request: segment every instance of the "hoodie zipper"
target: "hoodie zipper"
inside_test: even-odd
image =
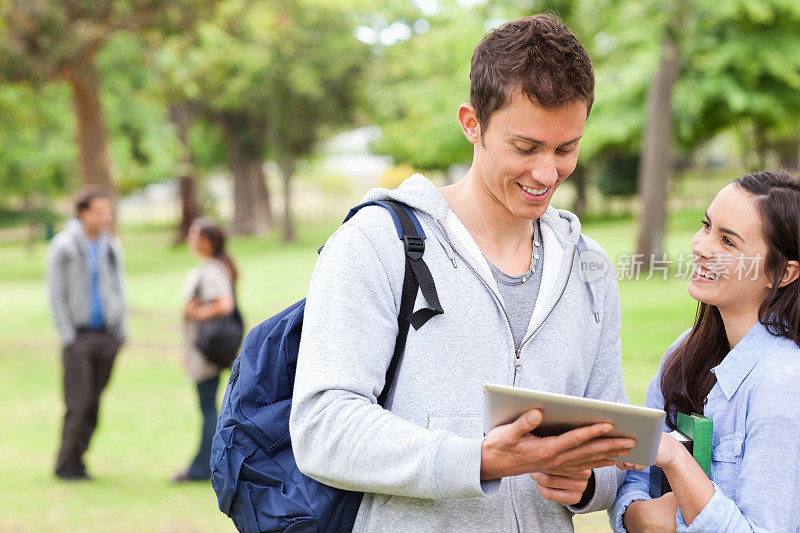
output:
[[[521,364],[519,364],[521,350],[527,342],[531,340],[544,325],[549,317],[553,312],[563,297],[570,279],[574,261],[575,253],[575,249],[574,247],[570,261],[570,266],[563,286],[557,299],[540,323],[528,337],[521,342],[519,348],[516,349],[516,360],[513,383],[513,387],[517,385],[517,380],[518,374],[521,369]]]
[[[543,326],[555,309],[565,293],[572,272],[577,245],[572,249],[569,270],[559,296],[541,322],[531,334],[521,342],[519,347],[514,349],[515,363],[514,367],[513,386],[516,386],[518,374],[521,366],[519,362],[522,347],[535,336],[535,335]],[[502,302],[493,289],[473,266],[459,251],[454,245],[445,227],[439,219],[437,222],[449,244],[458,257],[461,258],[486,287],[494,297],[505,317],[509,328],[508,330],[511,336],[512,346],[515,346],[513,339],[513,330],[509,316]],[[511,501],[511,506],[517,533],[521,529],[515,505],[514,477],[509,478],[509,490]]]
[[[518,374],[521,366],[519,363],[520,359],[521,351],[525,344],[533,338],[538,331],[542,328],[546,321],[555,309],[565,293],[571,274],[573,268],[575,255],[577,247],[573,247],[572,253],[569,264],[569,270],[566,277],[566,280],[557,299],[544,318],[534,331],[526,338],[521,342],[519,347],[515,346],[514,351],[515,361],[512,385],[516,387]],[[493,296],[504,315],[508,324],[513,346],[513,330],[510,318],[502,302],[491,287],[472,265],[469,261],[468,262],[454,245],[445,227],[440,220],[436,220],[449,244],[456,254],[460,257],[482,282]]]

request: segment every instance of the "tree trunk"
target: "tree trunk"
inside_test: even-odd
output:
[[[580,218],[585,214],[587,202],[587,172],[585,166],[579,165],[571,175],[571,179],[575,186],[576,196],[572,208],[573,213]]]
[[[661,61],[656,75],[649,90],[647,105],[647,120],[644,132],[642,157],[640,162],[638,182],[640,205],[637,252],[644,260],[645,265],[649,265],[649,258],[653,255],[660,255],[664,249],[664,238],[666,221],[667,187],[672,171],[671,151],[672,147],[672,89],[678,77],[680,68],[677,42],[665,36],[661,49]]]
[[[293,175],[295,165],[294,160],[291,156],[283,155],[279,157],[283,183],[284,205],[283,229],[284,229],[283,242],[294,242],[296,237],[292,219],[291,206],[291,179]]]
[[[254,201],[254,212],[256,231],[259,234],[263,234],[269,231],[272,226],[272,215],[269,192],[266,181],[266,175],[264,171],[264,161],[260,158],[255,158],[249,160],[250,175]]]
[[[252,193],[250,170],[241,139],[235,123],[235,118],[225,113],[220,119],[227,146],[227,160],[229,168],[233,176],[234,186],[234,211],[231,223],[231,233],[235,235],[255,235],[254,202],[254,197]]]
[[[800,170],[800,135],[796,135],[776,143],[776,147],[778,154],[780,167],[792,171]]]
[[[269,194],[267,189],[261,154],[255,154],[247,150],[241,129],[247,119],[229,114],[225,114],[219,117],[226,140],[228,165],[233,175],[234,183],[234,213],[231,225],[231,233],[237,235],[258,235],[266,233],[271,227],[271,211],[269,205]]]
[[[202,216],[202,207],[199,201],[195,167],[193,163],[188,139],[191,115],[188,105],[180,104],[170,107],[169,114],[170,120],[176,125],[176,132],[181,145],[181,154],[178,166],[176,179],[178,187],[178,195],[181,206],[181,214],[173,242],[174,246],[184,242],[192,222],[196,218]]]
[[[178,187],[178,193],[181,205],[181,217],[172,244],[176,245],[185,241],[192,223],[197,218],[202,216],[202,208],[198,199],[197,182],[194,175],[190,175],[178,176],[176,179]]]
[[[66,78],[71,88],[72,92],[77,135],[79,171],[82,185],[100,185],[113,194],[114,189],[111,177],[111,161],[108,145],[108,132],[99,96],[100,90],[100,79],[92,56],[83,64],[69,70],[66,74]]]

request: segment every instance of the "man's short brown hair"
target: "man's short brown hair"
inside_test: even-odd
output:
[[[76,215],[80,216],[80,214],[90,208],[92,201],[97,198],[103,198],[111,200],[112,198],[111,193],[105,188],[101,186],[92,185],[81,190],[75,197],[75,209]]]
[[[536,104],[549,109],[557,109],[579,100],[587,105],[587,117],[594,101],[594,75],[591,61],[587,53],[573,33],[555,16],[540,14],[509,22],[486,34],[474,51],[471,62],[470,81],[470,102],[477,112],[482,134],[487,129],[491,115],[509,102],[513,91],[519,90]]]

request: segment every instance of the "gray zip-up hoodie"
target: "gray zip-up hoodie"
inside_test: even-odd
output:
[[[605,509],[613,503],[620,477],[615,467],[596,469],[596,491],[590,502],[580,511],[543,499],[529,475],[484,482],[480,481],[484,382],[490,382],[627,403],[621,375],[619,296],[614,271],[601,247],[581,234],[576,216],[550,207],[541,219],[544,260],[541,289],[526,336],[519,350],[515,349],[510,323],[491,271],[479,248],[430,180],[415,174],[396,190],[374,189],[363,200],[393,199],[414,207],[427,238],[424,258],[435,280],[444,314],[433,317],[419,331],[411,330],[389,399],[390,412],[376,404],[394,348],[404,272],[404,252],[388,211],[378,206],[365,207],[328,240],[319,257],[308,291],[290,423],[294,454],[301,471],[327,485],[365,493],[353,531],[572,531],[572,513]],[[589,284],[579,277],[579,247],[605,263],[605,272]],[[428,306],[420,292],[415,309]]]
[[[47,277],[49,297],[54,320],[63,345],[68,346],[74,342],[77,329],[89,324],[90,304],[90,279],[87,253],[89,244],[89,240],[82,223],[77,219],[71,219],[66,224],[64,230],[54,237],[49,247]],[[124,340],[126,333],[126,313],[124,297],[124,269],[122,248],[118,238],[107,232],[99,234],[99,287],[104,319],[107,327],[120,342]]]

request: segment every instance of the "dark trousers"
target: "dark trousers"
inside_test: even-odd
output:
[[[75,342],[63,349],[63,359],[64,373],[63,378],[64,398],[66,406],[62,434],[62,441],[56,464],[56,473],[60,475],[69,475],[86,472],[82,457],[87,448],[98,421],[99,401],[102,392],[109,380],[114,360],[120,346],[119,342],[109,331],[79,330]]]
[[[202,424],[201,437],[199,449],[187,472],[188,477],[200,480],[211,479],[210,463],[212,440],[216,429],[217,419],[217,412],[216,399],[219,380],[219,375],[196,384],[199,398],[200,409],[202,414]]]

